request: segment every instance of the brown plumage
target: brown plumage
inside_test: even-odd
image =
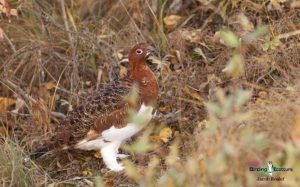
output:
[[[131,49],[129,56],[129,62],[130,70],[128,76],[123,79],[115,81],[104,86],[91,95],[79,106],[72,111],[63,122],[59,124],[55,130],[54,136],[46,143],[44,147],[33,154],[33,158],[39,157],[49,150],[67,148],[75,148],[88,150],[95,149],[100,149],[105,162],[108,167],[113,170],[118,171],[124,168],[116,162],[118,148],[123,142],[141,129],[138,125],[130,123],[128,115],[129,110],[133,110],[138,113],[145,109],[150,109],[152,114],[158,98],[158,86],[155,76],[146,63],[152,48],[143,43],[135,46]],[[137,90],[137,100],[132,103],[128,97],[135,87]]]

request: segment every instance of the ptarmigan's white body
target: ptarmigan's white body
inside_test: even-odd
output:
[[[123,158],[127,156],[123,154],[118,154],[118,150],[121,144],[128,139],[134,135],[147,125],[155,114],[153,115],[154,108],[150,106],[146,106],[142,104],[139,110],[136,114],[135,118],[141,119],[142,123],[143,124],[128,123],[125,127],[121,128],[117,128],[114,126],[112,126],[108,129],[102,132],[101,136],[96,139],[87,141],[86,139],[81,140],[80,142],[76,144],[75,148],[85,150],[100,150],[104,161],[108,168],[114,171],[118,171],[123,170],[123,166],[117,162],[117,158]]]

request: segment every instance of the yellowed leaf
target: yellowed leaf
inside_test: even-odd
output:
[[[117,50],[117,54],[116,52],[117,57],[119,60],[123,59],[124,55],[123,54],[123,50],[119,50],[118,52]]]
[[[88,169],[83,171],[82,170],[82,175],[86,177],[90,177],[94,174]]]
[[[15,109],[10,112],[18,113],[18,111],[22,108],[25,103],[25,102],[22,98],[18,97],[16,101],[16,105]]]
[[[10,11],[10,15],[17,17],[18,15],[17,9],[11,9]]]
[[[157,109],[161,112],[166,113],[171,111],[172,109],[173,108],[169,105],[165,105],[167,106],[162,106],[158,108],[160,109]]]
[[[186,86],[183,88],[183,90],[184,92],[194,99],[201,101],[202,100],[200,95],[195,91],[191,89]]]
[[[165,143],[167,143],[172,136],[172,130],[170,128],[166,127],[167,128],[164,128],[160,131],[159,136],[160,140],[164,142]]]
[[[98,159],[102,158],[102,156],[100,152],[101,151],[97,151],[94,153],[94,157]]]
[[[169,15],[171,16],[164,17],[163,22],[164,20],[164,23],[168,29],[173,29],[181,22],[182,18],[181,16],[175,15]]]
[[[71,24],[75,31],[77,31],[77,28],[73,17],[72,10],[69,8],[65,9],[68,11],[66,11],[70,22],[71,22]]]
[[[0,113],[2,113],[6,111],[7,107],[8,107],[16,103],[16,100],[11,98],[4,97],[0,97]]]
[[[258,94],[260,98],[267,98],[268,94],[266,91],[260,91]]]
[[[160,136],[156,135],[152,135],[151,137],[150,135],[150,141],[156,143],[161,143],[161,141]]]
[[[55,83],[51,81],[46,83],[43,85],[47,90],[49,90],[56,87],[56,84],[53,84]]]
[[[120,65],[119,68],[120,66],[119,74],[121,78],[124,78],[127,74],[128,71],[126,67]]]

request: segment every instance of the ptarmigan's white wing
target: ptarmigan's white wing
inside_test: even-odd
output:
[[[141,119],[142,124],[135,124],[132,122],[128,123],[125,127],[121,128],[116,128],[113,126],[106,130],[102,132],[102,138],[107,141],[122,141],[127,139],[131,137],[139,131],[146,125],[147,125],[152,118],[153,117],[152,113],[154,108],[151,106],[146,106],[143,104],[142,104],[138,112],[135,114],[137,118]]]

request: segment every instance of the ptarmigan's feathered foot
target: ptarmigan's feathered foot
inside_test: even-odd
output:
[[[107,167],[113,171],[120,171],[124,169],[124,168],[121,163],[120,165],[117,160],[118,154],[117,154],[119,146],[120,146],[120,142],[112,142],[110,143],[101,149],[101,154],[103,158],[103,160]]]

